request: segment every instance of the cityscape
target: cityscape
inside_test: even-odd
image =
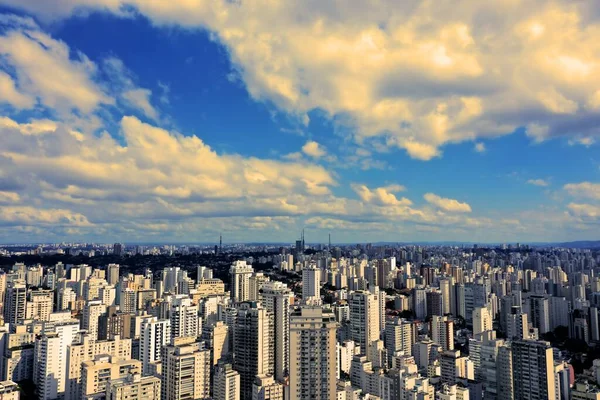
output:
[[[176,245],[76,244],[9,245],[2,247],[0,289],[4,325],[0,327],[0,388],[3,398],[74,399],[228,399],[425,399],[600,399],[600,277],[595,274],[600,266],[600,242],[589,248],[537,246],[523,244],[477,245],[308,244],[303,233],[294,245],[236,244]]]
[[[600,400],[600,0],[0,0],[0,400]]]

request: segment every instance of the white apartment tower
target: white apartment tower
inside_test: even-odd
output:
[[[173,298],[170,310],[170,321],[171,341],[179,337],[196,337],[200,335],[199,327],[198,306],[192,304],[192,302],[188,295],[177,295]]]
[[[361,349],[363,353],[369,355],[369,350],[372,344],[380,339],[380,308],[377,296],[367,291],[357,291],[350,294],[348,300],[350,311],[350,331],[351,338]]]
[[[12,325],[18,323],[26,318],[26,301],[27,291],[25,282],[17,280],[8,284],[5,295],[4,314],[4,322]]]
[[[336,335],[337,323],[333,313],[318,306],[304,306],[291,313],[290,321],[290,400],[312,399],[331,400],[336,399]]]
[[[140,360],[142,363],[142,374],[145,376],[151,372],[150,364],[161,359],[161,355],[162,347],[168,344],[171,338],[170,329],[170,320],[159,320],[155,317],[149,317],[142,322],[140,336]]]
[[[441,345],[444,351],[450,350],[454,350],[454,324],[452,319],[446,316],[442,317],[438,316],[432,316],[430,323],[430,331],[431,339],[437,344]]]
[[[320,281],[321,275],[321,270],[317,268],[316,264],[311,264],[310,266],[302,270],[302,297],[304,303],[308,304],[315,301],[319,304],[320,302],[320,291],[321,285]]]
[[[294,296],[286,284],[279,282],[268,282],[263,287],[263,303],[265,308],[273,315],[274,323],[275,369],[275,379],[282,381],[289,373],[289,326],[290,306],[293,302]]]
[[[232,368],[231,364],[221,364],[216,368],[213,383],[213,400],[240,400],[240,374]]]
[[[237,316],[233,325],[234,338],[233,343],[234,369],[240,373],[241,399],[250,399],[252,395],[252,386],[257,375],[268,375],[274,373],[273,315],[257,303],[251,302],[245,302],[240,305]]]
[[[189,337],[187,338],[177,338],[172,345],[163,347],[162,366],[162,400],[205,399],[209,399],[211,386],[210,376],[211,372],[211,358],[209,349],[205,349],[203,343],[196,342],[196,337]]]
[[[236,302],[246,301],[250,299],[250,289],[249,280],[254,271],[251,265],[247,265],[245,261],[237,261],[230,266],[231,283],[231,298]]]
[[[99,320],[100,316],[106,313],[106,306],[102,304],[101,300],[96,300],[90,301],[85,305],[83,312],[82,329],[87,330],[92,340],[98,340],[98,334]]]
[[[549,343],[544,341],[524,340],[512,341],[511,347],[512,351],[512,360],[514,395],[514,400],[548,399],[554,399],[556,391],[555,384],[553,350]]]

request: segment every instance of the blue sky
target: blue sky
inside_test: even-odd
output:
[[[222,231],[228,241],[293,241],[304,227],[313,241],[325,241],[329,232],[339,242],[464,240],[482,242],[596,240],[600,219],[600,160],[598,146],[600,119],[600,21],[582,5],[564,1],[485,5],[467,0],[449,13],[427,1],[411,7],[384,1],[379,9],[367,8],[363,2],[349,2],[346,9],[337,9],[327,2],[316,3],[197,1],[158,5],[136,0],[58,0],[48,3],[37,0],[0,0],[0,138],[6,144],[0,147],[0,242],[107,241],[211,241]]]

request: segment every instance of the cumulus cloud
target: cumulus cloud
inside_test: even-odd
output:
[[[54,39],[30,23],[26,24],[14,24],[15,19],[5,19],[0,21],[5,23],[3,32],[0,36],[0,53],[5,64],[15,71],[16,82],[7,80],[7,74],[0,75],[0,85],[9,91],[4,94],[6,100],[21,108],[31,108],[34,103],[33,99],[37,98],[42,104],[66,114],[76,110],[87,113],[93,110],[100,104],[111,104],[112,100],[93,80],[97,70],[95,65],[84,55],[78,52],[72,59],[69,47],[63,42]],[[20,91],[15,93],[17,83]]]
[[[466,213],[470,213],[472,210],[468,203],[460,202],[457,200],[448,198],[444,198],[432,193],[426,193],[423,198],[429,203],[442,210],[450,212]]]
[[[485,153],[487,149],[486,148],[485,144],[481,142],[477,142],[479,143],[475,143],[474,148],[475,152],[480,153]]]
[[[125,100],[132,106],[140,110],[148,117],[154,120],[158,120],[158,113],[154,107],[152,106],[150,101],[151,91],[147,89],[142,89],[138,88],[136,89],[132,89],[125,91],[122,95]]]
[[[326,153],[325,149],[318,143],[314,141],[308,141],[303,145],[302,149],[303,153],[304,153],[309,156],[315,158],[319,158],[323,157]]]
[[[567,192],[573,196],[582,198],[586,198],[600,200],[600,183],[584,182],[579,183],[574,183],[566,184],[564,188]]]
[[[549,186],[549,182],[543,179],[529,179],[527,182],[528,184],[541,187],[545,187]]]
[[[522,126],[527,126],[527,134],[537,141],[563,135],[598,136],[598,88],[588,83],[599,80],[600,50],[600,23],[593,17],[592,2],[548,1],[543,0],[490,2],[471,0],[456,2],[382,0],[377,8],[368,12],[359,4],[340,9],[329,2],[311,1],[292,4],[279,0],[262,0],[251,2],[233,2],[226,0],[202,0],[191,2],[150,2],[143,0],[62,0],[45,7],[33,0],[0,0],[5,4],[24,9],[46,19],[54,19],[91,10],[109,10],[118,14],[133,8],[159,25],[210,29],[227,48],[249,92],[255,99],[268,101],[285,111],[303,118],[310,110],[321,109],[338,123],[349,126],[357,142],[373,136],[384,136],[388,144],[405,149],[411,157],[426,160],[441,155],[440,148],[451,143],[507,134]]]
[[[17,89],[16,84],[9,74],[0,71],[0,103],[4,102],[9,104],[18,109],[28,108],[32,108],[35,104],[35,100],[32,96],[22,93]]]
[[[395,184],[383,187],[379,187],[372,190],[365,185],[357,184],[352,184],[351,187],[358,195],[363,202],[368,203],[372,203],[381,206],[411,206],[413,202],[406,198],[398,199],[394,193],[396,193],[405,190],[403,186]]]

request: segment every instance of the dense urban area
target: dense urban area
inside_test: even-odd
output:
[[[469,245],[307,245],[303,237],[293,245],[153,245],[95,244],[7,245],[0,249],[0,291],[3,320],[0,330],[0,391],[2,399],[189,399],[242,400],[275,399],[412,399],[416,400],[519,399],[600,399],[600,331],[598,310],[600,306],[600,248],[539,246],[518,245],[483,246]]]

